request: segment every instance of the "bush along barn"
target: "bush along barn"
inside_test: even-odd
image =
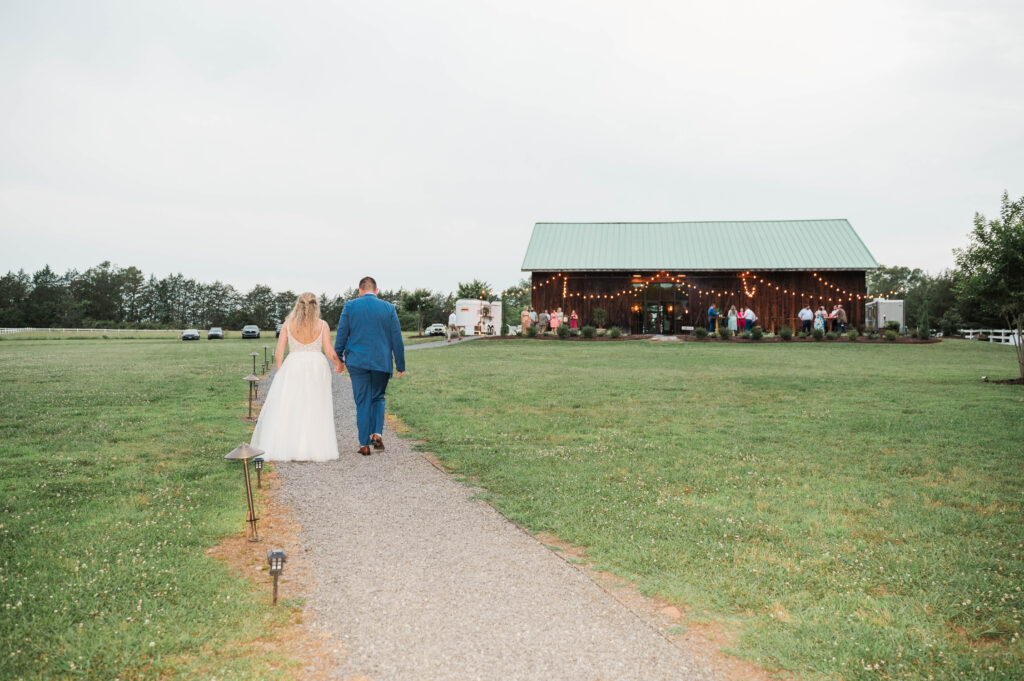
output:
[[[774,334],[784,326],[800,329],[799,311],[804,307],[844,307],[851,328],[865,323],[866,273],[879,265],[846,219],[817,220],[716,222],[536,223],[521,270],[531,273],[532,304],[536,311],[562,309],[567,316],[575,310],[583,324],[595,324],[595,310],[605,310],[605,325],[622,327],[633,334],[679,334],[708,324],[707,311],[713,303],[723,320],[731,306],[751,308],[757,316],[757,325]]]

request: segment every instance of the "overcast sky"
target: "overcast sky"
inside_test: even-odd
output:
[[[538,221],[649,221],[848,218],[878,261],[938,271],[953,265],[952,248],[964,245],[976,210],[995,218],[1002,190],[1024,195],[1024,4],[1018,0],[802,2],[444,0],[112,2],[0,1],[0,270],[85,269],[105,260],[161,276],[177,272],[202,281],[222,280],[244,290],[261,281],[279,290],[340,292],[371,272],[383,288],[422,287],[445,291],[476,277],[503,288],[517,281],[533,224]]]

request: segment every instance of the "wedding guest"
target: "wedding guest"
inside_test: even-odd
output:
[[[552,312],[549,316],[549,321],[550,327],[553,332],[557,332],[558,327],[561,325],[561,317],[560,312],[557,310]]]
[[[806,305],[799,311],[798,316],[802,323],[802,332],[810,333],[813,320],[815,316],[809,305]]]
[[[536,325],[538,321],[538,315],[535,309],[532,306],[529,308],[531,320],[533,325]]]
[[[738,332],[743,332],[746,328],[745,310],[744,306],[739,306],[737,315],[738,317],[737,322],[737,326]]]
[[[574,309],[570,316],[570,329],[575,330],[579,328],[579,318],[577,313]]]
[[[747,307],[744,313],[745,323],[745,328],[748,330],[752,329],[755,325],[757,320],[757,316],[751,308]]]
[[[717,326],[717,320],[719,315],[715,305],[713,302],[709,307],[707,312],[708,322],[708,331],[712,333],[716,332]]]
[[[825,327],[825,320],[827,317],[827,313],[824,306],[819,306],[818,310],[815,312],[814,319],[814,329],[820,329],[824,331]]]
[[[840,333],[845,333],[847,329],[847,324],[848,320],[847,315],[845,311],[841,305],[837,306],[836,315]]]
[[[836,331],[838,323],[837,320],[837,314],[838,306],[834,306],[828,317],[828,328],[832,331]]]
[[[523,332],[532,325],[533,321],[530,314],[530,308],[525,306],[521,312],[521,323]]]
[[[735,334],[738,330],[738,313],[735,305],[731,305],[728,314],[728,328]]]
[[[543,335],[547,330],[550,318],[547,310],[543,310],[538,316],[537,322],[538,330],[539,335]]]

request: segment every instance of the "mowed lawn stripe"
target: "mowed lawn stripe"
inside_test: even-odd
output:
[[[392,384],[389,406],[448,466],[485,487],[504,514],[534,531],[548,531],[585,547],[597,566],[636,581],[642,590],[691,607],[696,616],[719,619],[738,632],[734,653],[813,678],[1020,678],[1024,671],[1020,589],[1024,581],[1024,477],[1024,395],[1019,387],[983,383],[980,376],[1013,377],[1016,367],[1012,348],[960,341],[918,346],[838,343],[746,344],[563,343],[522,340],[472,344],[411,354],[409,376]]]

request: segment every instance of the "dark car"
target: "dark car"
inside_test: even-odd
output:
[[[222,328],[218,327],[211,327],[208,332],[208,339],[224,339],[224,334]]]
[[[200,334],[198,330],[194,329],[184,330],[182,334],[181,340],[200,340]]]
[[[247,325],[243,327],[241,334],[243,339],[250,338],[260,338],[260,330],[258,326],[254,325]]]

